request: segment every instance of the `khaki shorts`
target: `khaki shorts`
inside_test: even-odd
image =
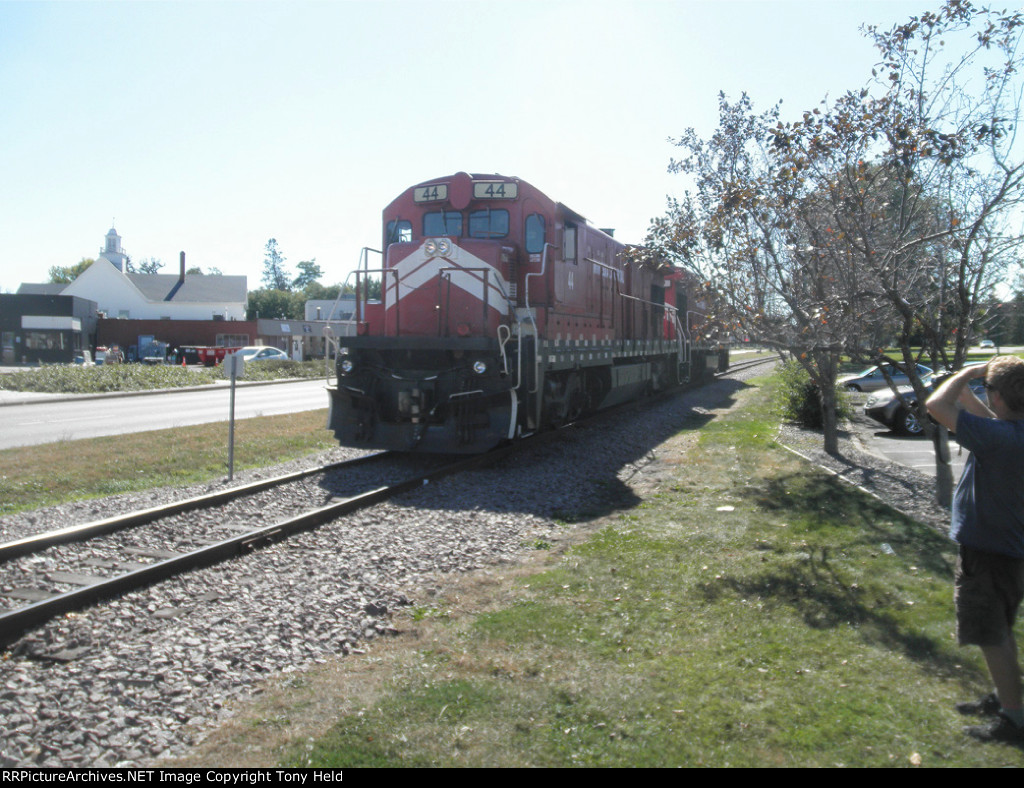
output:
[[[960,545],[956,567],[954,595],[957,624],[957,640],[962,645],[997,646],[1002,644],[1011,631],[1024,594],[1024,560],[976,550]]]

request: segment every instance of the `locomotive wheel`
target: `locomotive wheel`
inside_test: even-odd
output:
[[[580,381],[580,376],[574,372],[569,374],[564,386],[565,418],[566,422],[570,422],[578,418],[582,413],[584,409],[585,399],[582,387]]]
[[[575,371],[566,375],[550,376],[546,382],[546,396],[545,407],[546,419],[552,426],[560,426],[578,418],[583,411],[586,399],[581,385],[579,376]]]

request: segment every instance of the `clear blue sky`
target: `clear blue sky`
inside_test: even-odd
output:
[[[691,125],[705,136],[716,127],[718,91],[736,97],[745,90],[762,109],[780,99],[793,115],[865,82],[877,58],[858,28],[864,22],[887,27],[941,4],[935,0],[618,0],[345,0],[294,2],[0,2],[0,292],[14,292],[21,282],[46,282],[48,268],[96,256],[113,221],[134,261],[156,257],[172,272],[183,249],[189,264],[248,276],[250,289],[260,287],[265,241],[274,236],[289,266],[316,257],[327,284],[342,281],[364,247],[379,245],[381,209],[415,182],[459,171],[492,172],[521,177],[629,243],[641,241],[651,218],[664,212],[666,194],[681,193],[686,183],[665,171],[675,148],[667,141]]]

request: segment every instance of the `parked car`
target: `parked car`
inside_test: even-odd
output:
[[[888,388],[888,383],[879,365],[866,369],[858,374],[841,377],[837,381],[837,386],[845,388],[850,391],[865,392],[875,391],[879,389]],[[886,370],[897,387],[910,385],[909,377],[902,370],[892,365],[885,365]],[[916,367],[918,375],[922,379],[932,374],[933,369],[917,363]]]
[[[253,361],[278,360],[289,361],[289,357],[285,352],[273,347],[265,346],[248,346],[240,349],[236,354],[242,357],[246,363]]]
[[[898,433],[915,436],[923,434],[924,429],[919,420],[916,407],[917,401],[916,395],[911,387],[907,386],[898,389],[905,402],[889,390],[881,391],[869,395],[864,406],[865,415],[883,424]],[[971,389],[982,401],[988,403],[983,381],[979,379],[970,382]],[[929,394],[934,388],[934,378],[928,378],[926,387]]]
[[[995,342],[989,339],[985,339],[980,342],[979,347],[982,349],[995,349]]]

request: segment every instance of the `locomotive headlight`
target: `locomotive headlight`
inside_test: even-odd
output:
[[[449,240],[444,238],[429,239],[424,242],[424,250],[428,256],[447,256],[451,253],[453,246]]]
[[[487,371],[487,364],[482,361],[476,361],[473,365],[473,369],[475,373],[482,375]]]
[[[341,361],[340,367],[343,373],[348,374],[352,372],[354,365],[351,359],[346,358]]]

